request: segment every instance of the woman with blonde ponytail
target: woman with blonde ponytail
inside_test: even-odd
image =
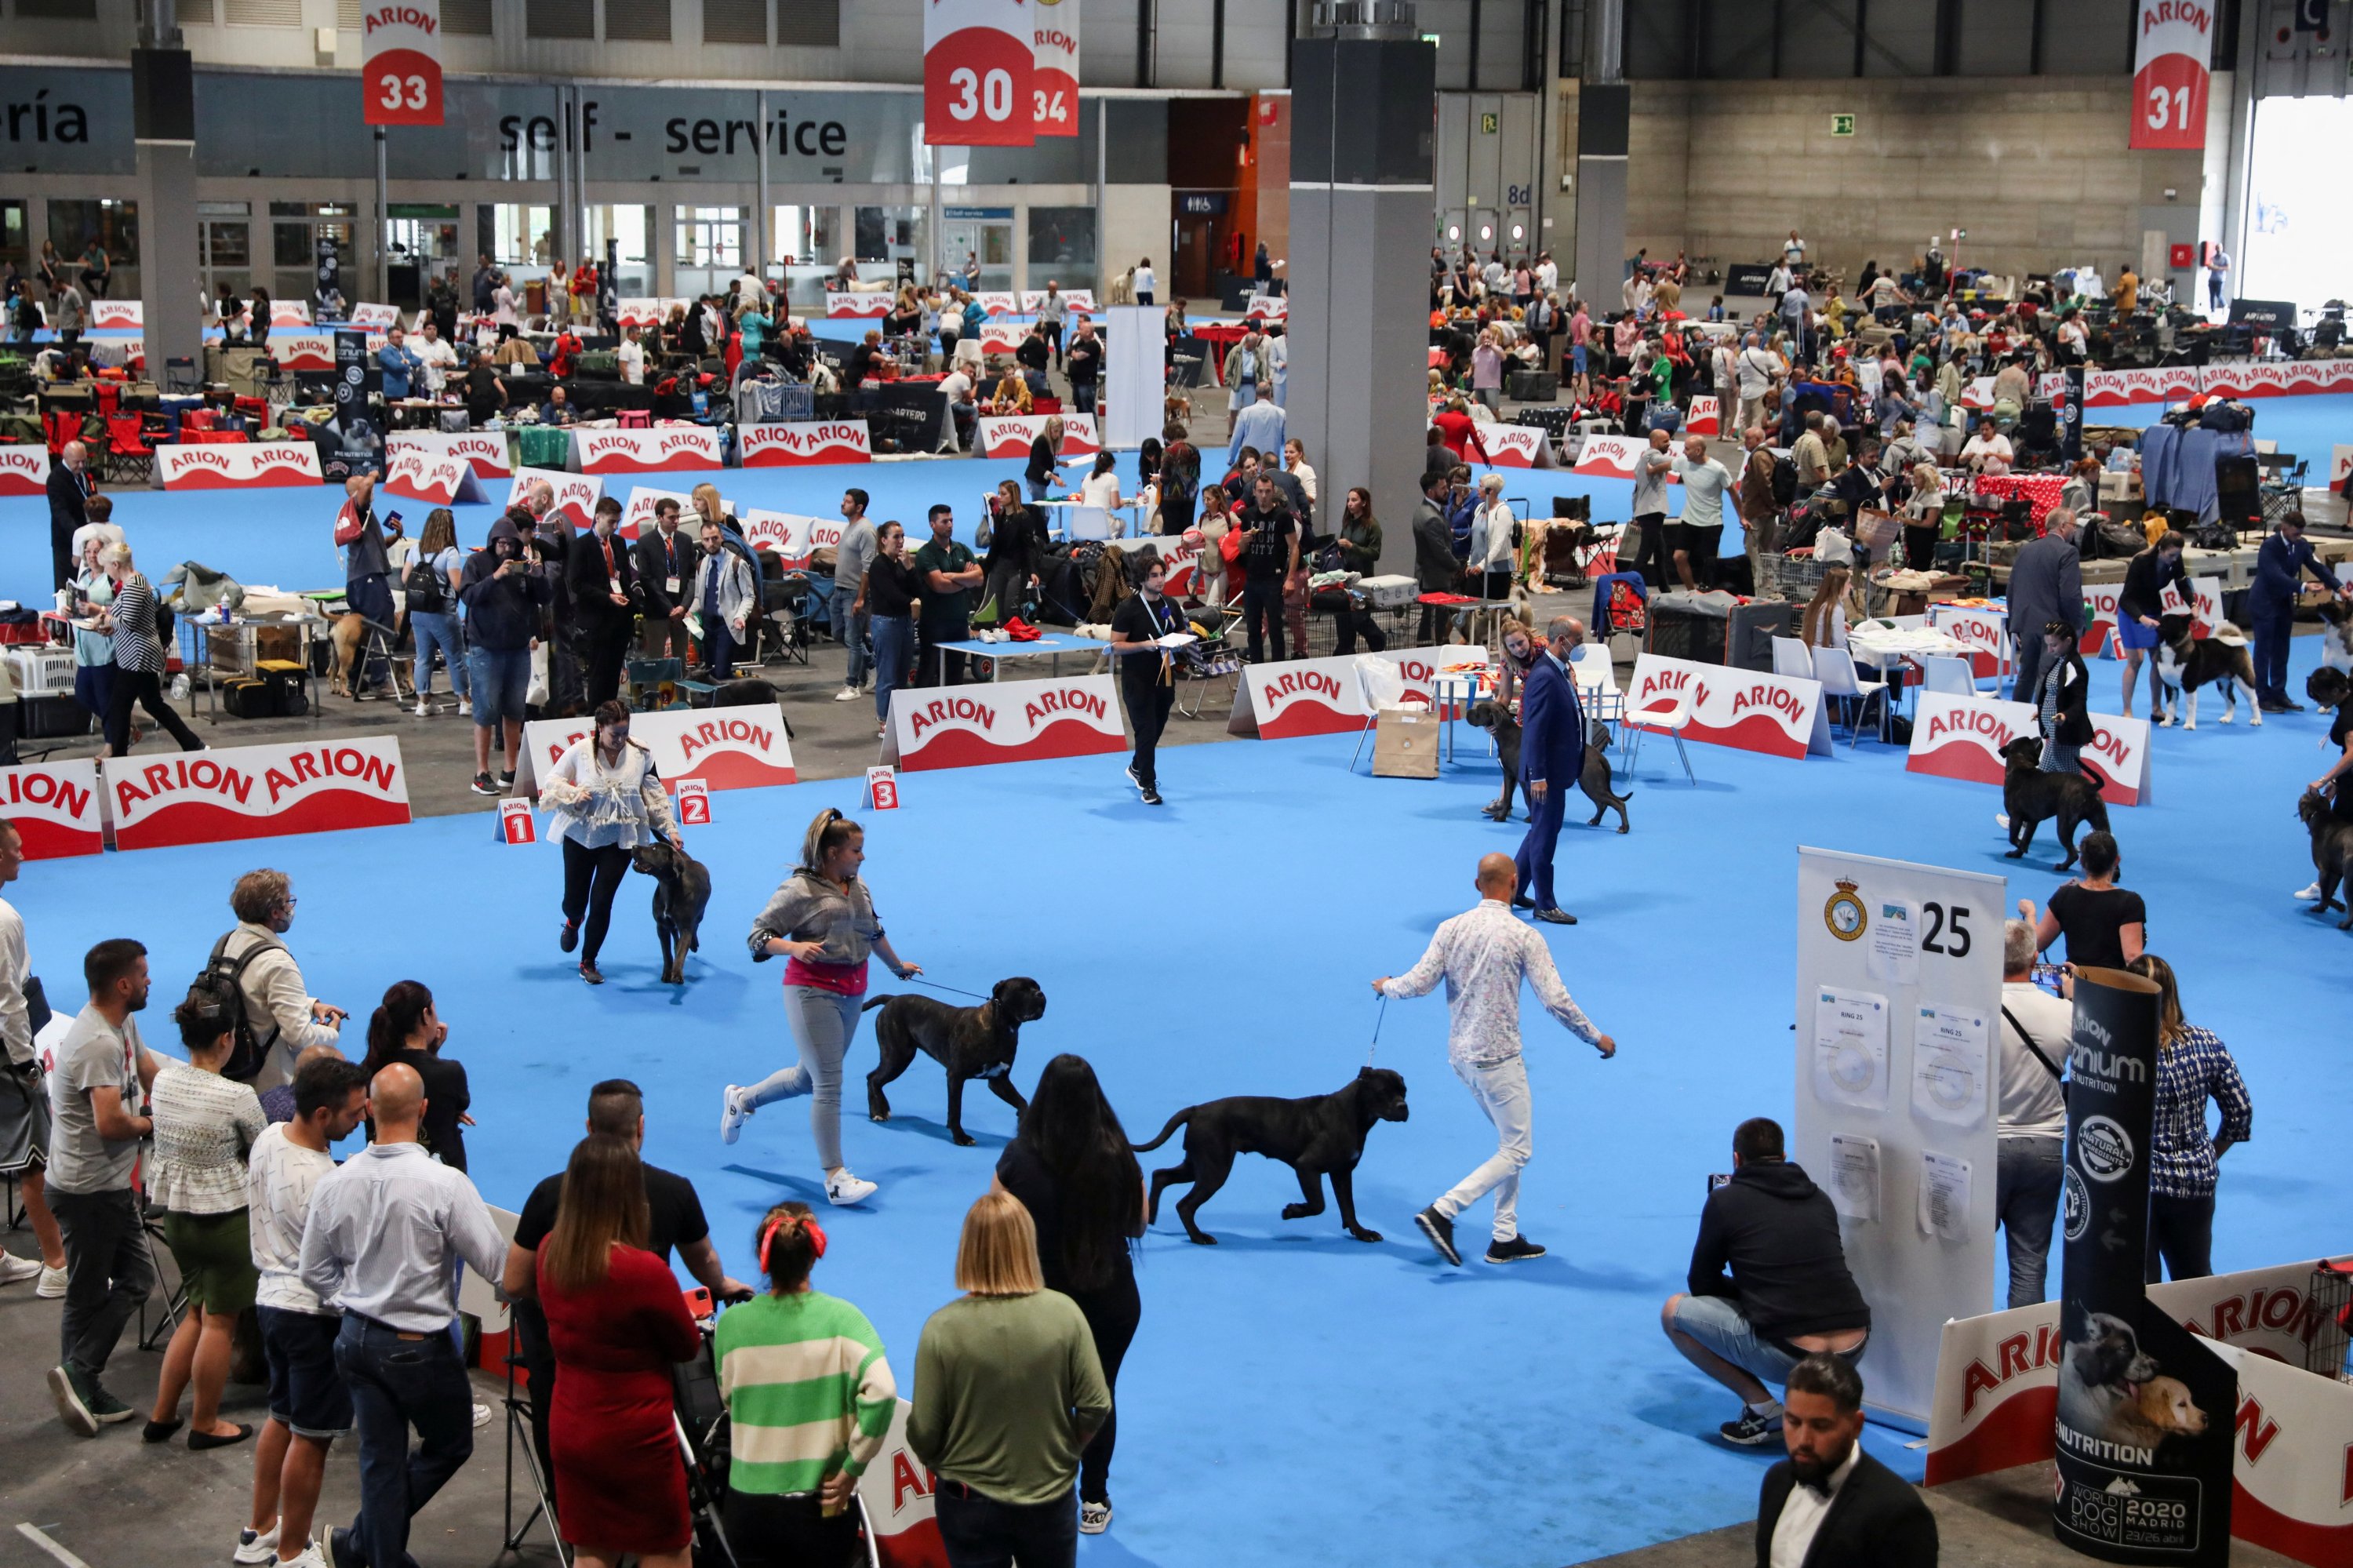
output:
[[[901,980],[922,973],[921,967],[899,959],[875,913],[870,891],[858,874],[864,859],[862,829],[830,807],[815,817],[805,834],[800,861],[755,920],[746,941],[756,962],[781,956],[788,959],[783,985],[786,1017],[800,1060],[749,1087],[729,1084],[723,1089],[722,1140],[734,1143],[745,1118],[765,1103],[803,1095],[811,1097],[810,1119],[828,1199],[837,1205],[857,1203],[878,1190],[847,1170],[840,1149],[839,1115],[843,1061],[864,1004],[870,953],[878,955]]]

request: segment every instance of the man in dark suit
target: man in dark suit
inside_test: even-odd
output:
[[[1794,1366],[1786,1383],[1784,1436],[1788,1457],[1769,1468],[1762,1483],[1756,1536],[1756,1568],[1936,1568],[1939,1541],[1935,1518],[1914,1488],[1861,1449],[1862,1382],[1853,1369],[1834,1356],[1808,1355]]]
[[[2281,517],[2276,531],[2262,541],[2246,609],[2254,640],[2253,660],[2259,706],[2265,712],[2299,712],[2303,705],[2291,700],[2285,685],[2295,606],[2306,571],[2343,595],[2353,590],[2319,559],[2304,534],[2306,520],[2299,511]]]
[[[63,588],[72,584],[74,573],[73,536],[88,522],[86,502],[96,487],[87,467],[86,446],[79,440],[67,441],[48,472],[46,485],[50,513],[54,581],[53,588]]]
[[[617,697],[620,675],[633,628],[638,581],[626,546],[616,537],[622,510],[618,501],[607,496],[597,503],[591,530],[574,538],[565,582],[573,600],[578,645],[586,665],[586,700],[590,709]]]
[[[686,626],[685,588],[693,573],[698,549],[694,539],[679,531],[680,509],[674,499],[656,502],[654,529],[643,529],[632,550],[631,563],[639,587],[643,614],[642,649],[648,658],[677,657],[683,670],[691,661],[691,643]]]
[[[2008,627],[2016,645],[2012,694],[2018,701],[2031,701],[2042,666],[2044,644],[2043,627],[2055,619],[2082,630],[2084,608],[2076,518],[2071,509],[2060,506],[2046,515],[2044,535],[2021,546],[2014,558],[2008,590]]]
[[[1536,919],[1564,925],[1576,925],[1576,916],[1558,907],[1555,895],[1553,861],[1567,793],[1577,787],[1583,764],[1586,735],[1580,705],[1565,661],[1584,641],[1585,627],[1571,617],[1557,617],[1548,627],[1549,649],[1535,659],[1522,692],[1522,779],[1531,807],[1530,825],[1515,857],[1520,885],[1534,895],[1515,897],[1514,906],[1532,909]]]

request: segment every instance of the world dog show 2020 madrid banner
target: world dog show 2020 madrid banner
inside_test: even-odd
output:
[[[1117,753],[1126,748],[1124,715],[1110,674],[894,691],[881,760],[908,772],[1001,762]]]
[[[110,758],[100,764],[101,798],[116,849],[125,850],[409,822],[411,816],[398,741],[387,736],[327,742],[216,748],[166,757]]]
[[[2055,1436],[2058,1484],[2053,1507],[2057,1538],[2084,1554],[2118,1563],[2175,1563],[2221,1568],[2230,1561],[2235,1372],[2206,1344],[2148,1299],[2143,1269],[2149,1241],[2150,1172],[2157,1072],[2159,992],[2154,982],[2123,971],[2092,968],[2075,973],[2061,1214],[2063,1253]]]

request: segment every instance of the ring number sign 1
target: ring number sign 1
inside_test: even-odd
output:
[[[440,126],[444,122],[442,69],[438,57],[439,26],[438,0],[369,0],[362,14],[364,122],[372,125]]]

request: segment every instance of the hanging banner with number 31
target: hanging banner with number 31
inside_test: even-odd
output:
[[[1033,0],[925,0],[924,59],[924,142],[931,145],[1029,146],[1035,141]]]
[[[2137,0],[2132,128],[2129,144],[2134,149],[2198,150],[2204,148],[2215,6],[2211,0]]]
[[[440,126],[444,122],[444,92],[438,51],[440,36],[439,0],[367,0],[362,16],[364,122],[369,125]]]

